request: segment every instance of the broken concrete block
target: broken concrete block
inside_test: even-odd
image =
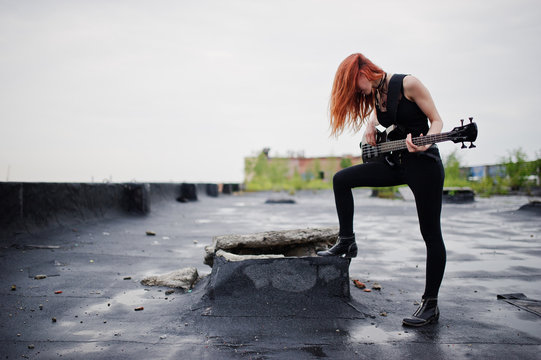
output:
[[[215,254],[220,250],[227,253],[240,256],[267,255],[281,255],[289,257],[316,256],[317,251],[326,249],[331,245],[335,243],[338,235],[338,228],[313,228],[265,232],[249,234],[238,234],[219,236],[214,237],[211,245],[205,247],[205,256],[204,263],[212,267]]]
[[[182,288],[188,290],[192,288],[198,280],[199,276],[196,268],[192,267],[188,267],[162,275],[152,276],[147,277],[142,280],[141,284],[149,286],[163,286],[175,288]]]
[[[251,259],[240,261],[230,261],[218,255],[215,259],[213,268],[207,288],[207,293],[211,299],[223,297],[266,297],[270,298],[301,294],[309,296],[328,297],[350,298],[349,283],[349,269],[350,259],[338,257],[294,257]]]
[[[225,251],[220,249],[216,252],[216,256],[218,256],[222,257],[228,261],[239,261],[255,259],[281,258],[284,258],[284,255],[278,254],[253,255],[238,255],[231,253]]]
[[[350,297],[349,286],[349,269],[350,259],[338,257],[317,257],[316,252],[327,248],[337,241],[338,228],[312,228],[292,230],[264,232],[251,234],[218,236],[214,237],[212,245],[206,247],[205,263],[213,267],[207,287],[207,295],[212,299],[223,297],[288,298],[288,294],[296,296],[300,294],[325,298],[330,297]]]

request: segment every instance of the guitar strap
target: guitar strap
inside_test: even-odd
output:
[[[391,77],[389,84],[387,103],[387,110],[389,114],[393,124],[395,124],[398,129],[405,134],[405,126],[397,124],[396,120],[396,116],[398,104],[401,97],[403,80],[406,75],[404,74],[396,74]]]
[[[393,125],[392,126],[391,132],[396,131],[399,133],[398,137],[406,136],[405,126],[397,124],[396,117],[397,109],[402,93],[403,80],[406,75],[402,74],[395,74],[390,78],[387,99],[387,111]],[[391,167],[395,166],[397,161],[401,161],[397,158],[391,153],[384,157],[386,161]]]

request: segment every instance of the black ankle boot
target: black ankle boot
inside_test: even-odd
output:
[[[417,326],[415,327],[423,326],[432,322],[437,322],[439,318],[440,313],[437,304],[437,298],[427,298],[422,300],[421,304],[414,314],[410,317],[403,319],[403,325],[412,326]]]
[[[336,244],[331,248],[327,250],[323,251],[318,251],[316,255],[323,256],[340,256],[344,255],[344,257],[349,258],[353,258],[357,256],[358,249],[355,240],[355,235],[345,237],[339,236]]]

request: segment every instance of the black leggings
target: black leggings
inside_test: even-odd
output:
[[[443,277],[446,261],[446,251],[441,231],[440,219],[442,203],[442,193],[444,177],[444,169],[437,148],[432,146],[426,154],[418,153],[404,153],[401,157],[396,159],[396,165],[391,166],[384,160],[357,165],[341,170],[334,175],[333,182],[333,187],[340,228],[340,235],[345,236],[353,234],[354,201],[351,189],[358,187],[383,187],[407,184],[414,194],[421,233],[425,242],[427,251],[425,292],[423,298],[437,297],[440,285]]]

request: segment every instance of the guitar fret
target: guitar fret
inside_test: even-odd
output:
[[[437,134],[419,137],[413,139],[413,143],[418,146],[421,146],[449,140],[449,133],[440,133],[442,134]],[[383,143],[376,145],[377,149],[376,154],[378,150],[382,152],[388,152],[406,149],[407,147],[405,138],[400,140],[396,140]]]

